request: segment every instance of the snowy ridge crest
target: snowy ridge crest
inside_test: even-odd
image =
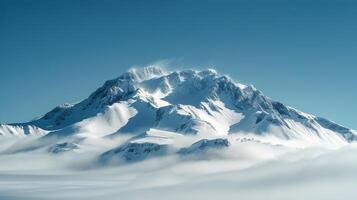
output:
[[[293,145],[298,144],[303,146],[328,144],[343,145],[357,140],[356,132],[320,117],[315,116],[299,111],[280,102],[272,100],[252,85],[247,86],[236,82],[229,77],[218,73],[214,69],[200,70],[187,70],[168,72],[156,66],[151,66],[144,68],[134,68],[114,79],[107,81],[86,99],[76,104],[66,104],[57,107],[40,118],[30,122],[6,125],[0,125],[0,135],[16,135],[27,136],[31,135],[44,136],[39,145],[30,149],[46,148],[46,152],[66,153],[74,150],[79,152],[88,145],[81,144],[107,138],[116,138],[125,135],[131,135],[125,146],[119,145],[113,149],[103,149],[105,160],[118,156],[127,160],[141,160],[147,157],[151,157],[151,153],[162,155],[167,154],[166,149],[173,149],[173,152],[196,152],[196,149],[212,149],[216,151],[221,151],[221,147],[228,148],[236,143],[235,137],[249,136],[261,141],[272,142],[271,138],[275,138],[274,143],[282,145]],[[179,141],[194,138],[183,146]]]

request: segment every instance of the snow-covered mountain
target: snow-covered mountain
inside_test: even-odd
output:
[[[184,155],[207,149],[223,149],[247,139],[282,145],[321,145],[326,144],[343,145],[357,140],[356,131],[344,127],[323,118],[304,113],[267,97],[253,86],[248,86],[237,83],[227,76],[220,75],[214,70],[210,69],[201,71],[189,70],[167,72],[157,67],[147,67],[140,69],[133,69],[112,80],[106,82],[86,99],[76,104],[65,104],[57,107],[40,118],[30,122],[5,125],[0,125],[0,135],[7,136],[40,136],[37,142],[24,150],[44,149],[49,152],[60,153],[71,151],[85,151],[88,146],[102,146],[99,151],[103,153],[100,157],[105,162],[112,157],[120,158],[126,160],[140,160],[152,155],[177,154]],[[110,148],[97,141],[108,140],[116,141],[115,138],[126,135],[126,141],[117,144],[114,142]]]

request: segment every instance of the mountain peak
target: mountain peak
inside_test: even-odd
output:
[[[16,125],[18,130],[27,129],[28,124],[52,132],[48,135],[65,136],[74,135],[78,133],[106,135],[113,134],[129,133],[134,135],[142,133],[150,129],[168,130],[181,134],[189,134],[217,136],[248,133],[259,135],[270,135],[289,140],[295,138],[312,141],[318,141],[323,140],[337,142],[349,142],[357,139],[353,131],[321,118],[316,118],[273,100],[266,96],[252,85],[247,86],[236,82],[228,76],[218,74],[215,69],[197,70],[190,69],[171,72],[167,72],[161,68],[155,65],[142,68],[133,68],[115,79],[107,81],[86,99],[74,105],[64,105],[57,107],[39,119],[26,123]],[[4,133],[10,133],[14,128],[10,126],[2,129]],[[29,131],[21,131],[28,133],[38,131],[34,128]]]
[[[160,67],[155,65],[150,65],[152,66],[149,66],[141,68],[133,68],[129,69],[127,73],[129,74],[133,77],[135,81],[140,82],[154,78],[156,78],[164,75],[167,74],[164,69]]]

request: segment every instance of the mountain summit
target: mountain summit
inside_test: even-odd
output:
[[[341,145],[357,140],[356,132],[325,119],[302,112],[269,98],[253,86],[247,86],[236,82],[227,76],[218,74],[215,70],[209,69],[200,71],[192,70],[187,70],[168,72],[157,67],[148,67],[139,69],[132,69],[115,79],[107,81],[86,99],[76,104],[65,104],[57,107],[40,118],[31,122],[5,125],[0,125],[0,135],[32,136],[36,135],[41,136],[40,140],[51,138],[51,142],[47,142],[37,148],[43,148],[56,153],[81,149],[81,145],[89,140],[112,139],[124,135],[130,138],[125,143],[105,152],[102,156],[103,160],[107,160],[110,155],[117,155],[128,160],[145,158],[153,153],[162,154],[172,151],[184,152],[174,148],[184,148],[194,152],[196,147],[202,145],[213,147],[227,148],[240,138],[249,138],[253,140],[266,141],[282,145],[295,143],[307,145],[322,144],[332,144]]]

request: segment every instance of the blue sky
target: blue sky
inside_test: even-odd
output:
[[[267,95],[306,112],[325,117],[346,126],[357,129],[356,105],[357,67],[357,2],[341,0],[330,1],[308,0],[295,1],[291,0],[199,1],[186,0],[174,1],[145,1],[73,0],[34,1],[0,0],[0,123],[19,122],[26,121],[43,114],[59,104],[66,102],[76,102],[85,98],[106,80],[116,77],[133,65],[145,65],[161,60],[172,60],[171,65],[203,68],[210,66],[242,83],[253,84]]]

